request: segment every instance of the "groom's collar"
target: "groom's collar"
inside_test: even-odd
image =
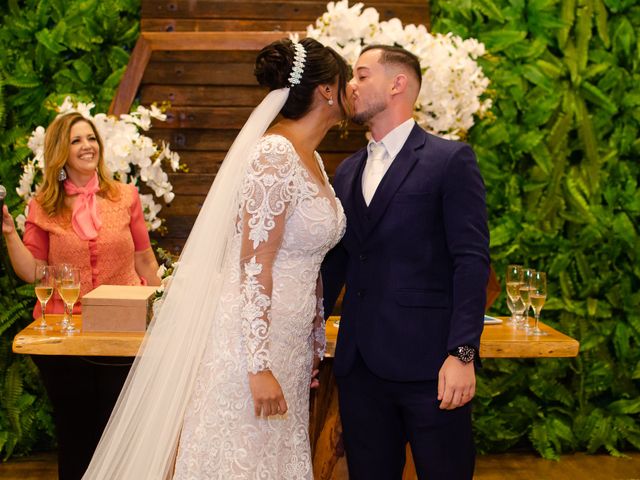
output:
[[[388,154],[390,159],[394,159],[400,151],[406,142],[415,124],[415,120],[412,118],[409,119],[397,126],[389,132],[378,142],[383,144]]]

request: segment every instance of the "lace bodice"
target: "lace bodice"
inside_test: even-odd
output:
[[[254,372],[270,368],[269,349],[269,330],[275,265],[292,277],[296,276],[303,285],[309,285],[309,273],[315,271],[317,276],[315,295],[317,299],[314,303],[316,354],[323,357],[325,347],[323,318],[318,309],[322,295],[319,266],[326,253],[343,236],[345,223],[341,207],[332,191],[325,173],[324,185],[317,182],[302,163],[290,142],[283,137],[276,135],[265,136],[251,163],[243,186],[237,232],[241,237],[240,263],[242,276],[242,321],[247,353],[247,363],[249,371]],[[282,284],[278,294],[283,297],[291,292],[290,303],[299,303],[298,289],[291,285]]]
[[[199,373],[194,396],[187,413],[181,440],[175,478],[266,479],[312,479],[308,432],[309,384],[313,357],[324,355],[325,342],[320,265],[326,253],[339,241],[345,230],[344,212],[331,187],[319,157],[318,161],[323,173],[323,182],[311,174],[287,139],[278,135],[265,135],[257,145],[251,157],[240,194],[236,228],[225,268],[227,282],[223,290],[221,304],[214,318],[208,347]],[[283,390],[289,409],[285,416],[257,419],[253,413],[253,403],[248,384],[248,373],[271,369]]]

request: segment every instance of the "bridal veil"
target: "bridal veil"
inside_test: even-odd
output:
[[[172,280],[163,297],[163,303],[150,325],[136,359],[83,480],[160,480],[170,478],[185,410],[189,400],[208,336],[208,332],[218,304],[223,278],[222,268],[227,252],[227,245],[233,235],[240,188],[252,149],[283,107],[289,95],[289,87],[271,91],[255,109],[230,148],[211,188],[183,250]]]

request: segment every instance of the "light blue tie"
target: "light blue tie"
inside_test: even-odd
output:
[[[364,181],[363,195],[367,206],[370,204],[371,200],[374,195],[377,188],[384,175],[385,171],[384,159],[387,152],[385,146],[381,143],[372,142],[369,147],[369,153],[367,161],[368,168],[366,177]]]

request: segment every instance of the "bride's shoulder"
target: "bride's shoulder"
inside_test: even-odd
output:
[[[275,169],[282,174],[294,173],[298,160],[297,154],[291,142],[284,136],[277,134],[268,133],[259,139],[255,147],[251,162],[250,170],[254,172],[266,172]]]
[[[279,134],[269,133],[263,136],[258,142],[256,148],[256,156],[268,160],[269,162],[284,163],[290,164],[295,163],[298,155],[291,141],[284,136]]]
[[[270,150],[276,149],[277,151],[290,152],[295,152],[292,142],[288,138],[281,134],[275,133],[267,133],[262,137],[258,143],[261,151],[265,149]]]

